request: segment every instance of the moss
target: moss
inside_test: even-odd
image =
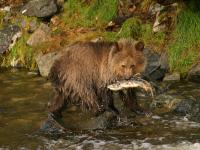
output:
[[[161,50],[164,46],[165,42],[166,34],[163,32],[154,33],[152,29],[153,27],[154,26],[150,23],[145,23],[147,24],[142,25],[142,35],[140,39],[144,41],[145,42],[145,46],[146,45],[152,49],[153,50],[159,53],[161,53]]]
[[[107,0],[92,0],[90,4],[91,5],[89,5],[82,1],[78,0],[68,0],[64,5],[64,12],[61,16],[61,20],[69,27],[96,27],[101,28],[101,26],[111,20],[117,13],[117,5],[118,1],[116,0],[111,0],[113,1]]]
[[[104,40],[108,41],[112,41],[112,42],[117,40],[118,39],[117,36],[117,32],[104,32],[103,35]]]
[[[200,59],[199,49],[200,39],[200,12],[194,12],[187,8],[181,12],[178,18],[178,22],[175,30],[173,34],[173,39],[169,47],[168,54],[169,52],[169,62],[171,71],[178,71],[182,73],[182,75],[185,75],[186,73],[191,67],[194,63]]]
[[[144,0],[140,2],[138,7],[140,8],[138,8],[140,12],[147,12],[148,11],[151,4],[156,2],[156,0]]]
[[[138,39],[141,35],[141,21],[139,19],[132,17],[134,18],[130,18],[126,20],[122,26],[120,31],[119,32],[117,36],[120,38],[124,38],[131,37],[135,39]]]
[[[5,16],[7,14],[1,11],[0,12],[0,28],[1,30],[4,24],[4,20],[3,19]]]
[[[6,55],[3,59],[3,61],[1,65],[3,67],[7,67],[11,66],[12,63],[14,63],[14,61],[17,61],[19,65],[19,66],[27,68],[33,70],[36,68],[36,63],[34,57],[34,53],[33,48],[32,48],[26,44],[26,42],[29,36],[26,32],[15,44]]]

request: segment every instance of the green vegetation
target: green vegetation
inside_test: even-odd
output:
[[[4,24],[3,18],[4,18],[6,14],[4,12],[0,11],[0,30],[3,26],[3,22]]]
[[[161,51],[163,47],[165,44],[165,42],[166,34],[163,32],[154,33],[152,29],[153,27],[151,26],[154,26],[150,23],[145,23],[147,24],[142,25],[142,34],[140,38],[142,40],[145,42],[145,46],[146,45],[152,49],[153,50],[159,53],[161,53]]]
[[[117,13],[117,9],[118,1],[116,0],[94,0],[89,3],[91,4],[85,4],[87,3],[80,0],[68,0],[64,5],[64,12],[61,16],[61,20],[69,27],[99,27],[99,28],[104,24],[111,20]]]
[[[173,23],[177,21],[170,30],[174,28],[174,30],[170,31],[154,33],[152,30],[153,28],[153,24],[152,20],[141,20],[140,17],[132,17],[126,20],[120,28],[114,31],[105,31],[106,25],[117,15],[118,7],[118,0],[67,0],[64,4],[64,11],[57,15],[59,25],[53,26],[55,29],[52,33],[52,37],[55,38],[55,42],[43,43],[37,47],[37,51],[47,52],[57,49],[63,44],[79,41],[89,40],[101,37],[107,41],[115,41],[121,38],[133,37],[132,38],[144,41],[146,46],[159,53],[164,49],[168,50],[169,58],[170,70],[179,72],[183,75],[190,69],[192,65],[200,59],[199,49],[200,39],[200,12],[195,6],[199,7],[194,0],[186,2],[186,6],[181,8],[178,19],[176,17],[177,12],[173,14],[174,19]],[[12,18],[11,22],[16,24],[23,28],[23,35],[5,57],[1,57],[0,61],[3,66],[9,66],[13,60],[17,60],[21,65],[32,69],[36,67],[34,57],[36,52],[30,47],[26,45],[27,40],[29,36],[27,32],[30,28],[31,23],[39,23],[38,19],[33,17],[27,17],[22,15],[18,15]],[[150,5],[156,1],[153,0],[144,0],[139,5],[137,11],[142,14],[143,12],[147,11]],[[0,30],[3,25],[3,19],[5,13],[0,12]],[[84,32],[78,32],[78,31],[83,28]],[[161,20],[165,14],[160,16]]]
[[[141,36],[141,21],[139,19],[135,18],[130,18],[126,20],[122,26],[120,31],[119,32],[117,36],[121,38],[124,38],[131,37],[136,39]]]
[[[150,23],[144,23],[142,24],[140,20],[138,18],[134,18],[134,17],[126,20],[119,31],[120,32],[105,32],[103,37],[104,37],[105,40],[111,41],[115,41],[119,39],[120,38],[126,38],[130,37],[135,39],[144,41],[146,46],[150,47],[151,48],[155,51],[159,53],[160,53],[160,51],[164,45],[165,43],[166,34],[164,32],[154,33],[152,30],[152,26],[154,26]]]
[[[25,34],[23,34],[23,35],[10,50],[10,51],[7,55],[6,53],[6,57],[3,58],[3,62],[2,62],[1,66],[6,67],[13,66],[11,65],[16,65],[23,66],[24,67],[32,70],[36,68],[36,64],[34,59],[33,56],[33,48],[29,47],[26,43],[29,36],[27,33]]]
[[[200,36],[200,12],[193,12],[193,11],[189,9],[185,9],[181,11],[179,16],[177,25],[173,35],[174,38],[169,46],[169,59],[170,67],[171,71],[178,71],[182,73],[184,75],[197,60],[199,60],[200,56],[199,52]]]

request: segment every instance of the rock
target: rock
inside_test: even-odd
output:
[[[12,48],[18,38],[21,37],[21,33],[22,34],[19,26],[14,25],[10,25],[12,26],[9,26],[5,28],[2,30],[0,30],[0,54],[1,54]]]
[[[30,1],[26,4],[22,10],[22,14],[29,16],[34,16],[40,18],[45,18],[53,16],[58,10],[57,5],[55,0],[32,0]]]
[[[37,46],[37,45],[50,40],[51,38],[50,33],[51,29],[46,25],[45,24],[41,24],[37,30],[31,35],[27,42],[28,45],[31,46]]]
[[[166,71],[167,73],[168,68],[168,64],[167,57],[166,53],[164,53],[160,55],[156,54],[158,53],[150,52],[152,51],[146,48],[144,49],[144,53],[147,58],[147,64],[146,71],[145,69],[143,76],[144,74],[144,77],[151,81],[162,80],[165,75]]]
[[[198,63],[193,67],[192,68],[188,73],[187,78],[188,81],[196,82],[200,83],[200,63]]]
[[[158,3],[153,3],[149,8],[149,14],[154,15],[158,12],[159,12],[164,9],[164,6]]]
[[[6,7],[0,9],[0,11],[10,12],[11,8],[10,6],[6,6]]]
[[[40,54],[36,56],[36,62],[38,66],[39,70],[41,76],[47,77],[49,73],[51,67],[56,59],[57,59],[61,56],[61,52],[54,52],[45,54],[40,53]]]
[[[155,4],[154,8],[151,11],[151,15],[156,14],[156,18],[153,26],[153,31],[156,32],[161,32],[161,31],[163,32],[172,28],[174,25],[175,24],[178,12],[178,6],[177,8],[178,4],[177,3],[173,3],[173,4],[165,6],[163,6],[159,4]],[[159,6],[156,6],[157,5]]]
[[[174,112],[179,115],[183,116],[187,116],[188,119],[193,121],[200,122],[199,119],[200,121],[200,101],[191,96],[188,96],[187,98],[183,100],[178,103],[177,104],[173,112]]]
[[[180,73],[176,72],[173,73],[168,75],[166,75],[163,80],[164,81],[180,81]]]

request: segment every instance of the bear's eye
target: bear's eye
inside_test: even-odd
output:
[[[124,68],[127,66],[124,65],[120,65]]]
[[[136,66],[134,65],[129,66],[132,68],[133,68]]]

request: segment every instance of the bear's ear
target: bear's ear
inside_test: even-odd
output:
[[[135,46],[136,50],[139,51],[143,51],[144,47],[144,43],[141,41],[140,41],[136,43]]]
[[[116,53],[120,51],[119,47],[118,42],[114,42],[114,43],[111,49],[112,54]]]

